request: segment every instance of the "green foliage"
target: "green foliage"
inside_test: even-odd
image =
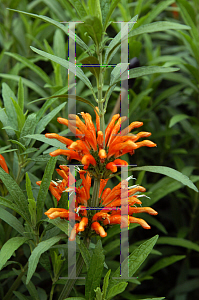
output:
[[[173,300],[197,299],[197,294],[199,273],[197,269],[199,201],[197,193],[199,176],[196,168],[198,160],[199,127],[198,116],[199,71],[199,57],[198,48],[199,40],[198,23],[199,5],[197,0],[136,1],[120,0],[81,0],[9,1],[1,0],[0,5],[0,71],[1,90],[0,113],[0,152],[4,157],[9,169],[9,175],[0,167],[0,244],[1,248],[0,253],[0,298],[6,300],[15,299],[26,300],[30,298],[39,300],[66,299],[82,300],[86,299],[109,300],[107,299],[156,300],[166,299],[162,295]],[[152,140],[157,144],[157,148],[136,150],[133,156],[125,159],[131,165],[137,165],[129,171],[129,175],[136,173],[137,179],[135,183],[146,187],[146,197],[142,197],[143,206],[151,206],[158,211],[158,216],[142,216],[153,228],[146,232],[136,224],[129,224],[129,276],[137,276],[128,280],[112,278],[120,276],[119,260],[120,250],[120,226],[107,227],[107,237],[99,241],[93,237],[89,246],[77,234],[77,277],[86,277],[86,290],[84,279],[71,279],[66,292],[67,296],[63,298],[65,280],[58,277],[68,277],[68,247],[67,238],[70,226],[65,219],[50,220],[42,214],[48,209],[57,205],[57,200],[49,195],[48,190],[51,179],[57,177],[53,174],[57,158],[50,158],[49,152],[59,148],[65,149],[62,143],[45,137],[46,132],[61,133],[64,137],[69,131],[55,120],[57,116],[68,118],[66,100],[77,100],[76,112],[89,112],[95,121],[94,107],[98,104],[99,95],[98,90],[102,77],[105,81],[102,87],[103,103],[100,113],[106,110],[105,123],[111,118],[120,90],[120,77],[127,69],[121,65],[121,25],[117,21],[132,22],[127,25],[129,33],[122,40],[129,39],[129,60],[135,56],[139,58],[141,67],[129,69],[129,79],[135,79],[133,88],[129,87],[129,121],[144,121],[143,131],[152,131]],[[76,44],[76,65],[68,61],[68,26],[60,22],[78,21],[84,21],[84,24],[76,24],[76,32],[69,35]],[[77,76],[76,95],[68,95],[68,69]],[[108,186],[113,188],[120,174],[108,181]],[[68,208],[67,192],[60,207]],[[63,164],[69,163],[62,157],[57,160]],[[149,237],[156,234],[162,235],[156,242],[157,236],[151,239]],[[39,188],[35,182],[41,180],[43,175],[42,183]],[[127,270],[127,259],[122,266]],[[76,181],[76,188],[82,183]],[[84,263],[82,271],[79,266]],[[176,1],[177,7],[172,6]],[[98,66],[103,62],[103,67]]]

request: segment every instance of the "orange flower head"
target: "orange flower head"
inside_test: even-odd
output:
[[[100,125],[99,109],[96,106],[95,110],[96,118],[96,127],[94,124],[91,115],[87,113],[81,112],[82,121],[80,117],[74,114],[69,114],[69,119],[70,120],[58,117],[57,121],[62,124],[66,125],[75,135],[77,137],[76,142],[54,133],[48,133],[44,135],[48,138],[54,138],[61,142],[68,149],[59,149],[50,153],[51,156],[65,155],[68,160],[76,160],[80,162],[84,165],[84,170],[88,170],[92,177],[102,178],[104,179],[109,178],[110,174],[117,171],[116,167],[127,165],[123,160],[114,162],[116,159],[120,159],[121,156],[127,153],[133,155],[136,150],[142,146],[153,147],[157,145],[149,140],[137,141],[142,138],[149,137],[152,133],[143,131],[136,134],[131,133],[132,130],[143,125],[143,123],[138,121],[134,121],[120,132],[121,124],[127,119],[126,115],[121,117],[117,114],[113,116],[105,131],[105,137],[101,130]]]

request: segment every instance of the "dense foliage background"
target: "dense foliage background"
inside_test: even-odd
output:
[[[60,132],[66,129],[55,120],[57,116],[67,117],[66,97],[34,102],[34,100],[67,93],[68,86],[66,69],[32,51],[30,45],[63,58],[67,58],[68,48],[68,37],[63,31],[41,19],[6,9],[9,8],[49,17],[57,21],[77,21],[79,17],[72,5],[72,1],[60,0],[36,0],[32,1],[18,0],[0,0],[0,84],[1,88],[0,115],[0,152],[4,157],[14,180],[26,194],[25,175],[27,171],[31,182],[34,197],[37,198],[39,187],[35,185],[37,180],[41,180],[53,146],[43,135],[47,132]],[[142,34],[131,38],[129,42],[129,60],[137,56],[140,66],[159,66],[180,68],[176,73],[157,73],[140,77],[130,84],[129,95],[129,121],[144,121],[143,130],[152,132],[152,141],[158,144],[157,149],[141,148],[132,157],[126,156],[127,161],[138,166],[165,166],[173,168],[188,176],[198,187],[199,137],[199,2],[195,0],[186,1],[182,0],[174,1],[140,0],[136,1],[120,0],[114,10],[111,19],[113,21],[128,21],[138,13],[138,21],[134,28],[157,21],[168,21],[190,26],[190,30],[169,30]],[[153,229],[146,231],[139,227],[129,231],[130,252],[144,240],[148,239],[156,234],[160,236],[153,251],[137,272],[139,282],[130,282],[123,293],[114,297],[114,299],[140,299],[152,296],[175,300],[188,300],[197,299],[199,278],[199,240],[198,236],[199,218],[198,193],[173,179],[159,174],[143,171],[132,173],[137,178],[134,182],[146,187],[149,198],[143,201],[145,206],[149,205],[159,212],[157,217],[143,216]],[[12,299],[47,299],[54,279],[52,273],[53,256],[63,257],[66,252],[66,238],[58,246],[54,245],[50,250],[42,255],[35,274],[30,281],[32,285],[26,286],[24,276]],[[15,253],[10,262],[0,272],[0,299],[4,297],[30,255],[30,247],[24,243]],[[120,250],[119,225],[109,229],[107,237],[102,240],[107,266],[113,270],[118,267]],[[18,236],[18,232],[10,226],[8,219],[13,212],[11,208],[0,205],[0,247],[11,238]],[[105,120],[107,124],[116,104],[120,89],[120,82],[110,97]],[[91,93],[81,80],[77,79],[77,94],[93,102]],[[77,26],[77,33],[92,51],[92,41],[81,26]],[[112,38],[120,31],[120,25],[112,22],[107,30],[108,36]],[[85,103],[77,102],[77,112],[89,112],[94,117],[93,109]],[[80,279],[72,296],[80,296],[84,294],[83,283]],[[77,44],[76,51],[77,64],[81,62],[86,55]],[[45,209],[50,208],[54,202],[49,193],[46,198]],[[54,290],[55,300],[60,291],[63,283],[60,279]],[[84,67],[84,71],[95,87],[95,79],[90,71]],[[115,64],[120,62],[120,48],[110,63]],[[0,186],[2,196],[7,196],[7,188],[1,180]],[[44,223],[39,230],[55,230],[54,234],[60,234],[60,230],[46,228]],[[65,273],[67,261],[63,263],[60,275]],[[58,163],[68,163],[64,158],[58,158]],[[117,178],[112,181],[112,186],[118,182]],[[28,135],[37,134],[33,137],[23,138]],[[21,221],[21,215],[13,214]],[[109,82],[108,73],[105,82]],[[103,277],[108,272],[104,269]]]

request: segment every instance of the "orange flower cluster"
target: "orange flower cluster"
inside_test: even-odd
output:
[[[64,180],[56,182],[52,181],[49,187],[50,192],[56,197],[57,201],[59,201],[63,192],[76,191],[75,211],[70,214],[76,222],[70,234],[69,240],[74,240],[77,233],[82,232],[87,228],[103,237],[107,235],[104,228],[105,225],[121,224],[121,228],[126,227],[131,223],[139,223],[144,229],[149,229],[150,227],[144,220],[131,216],[135,213],[140,213],[145,212],[156,216],[156,211],[149,207],[138,207],[134,205],[141,205],[142,203],[139,199],[139,192],[144,192],[145,188],[141,186],[133,186],[128,188],[128,197],[124,199],[122,189],[124,181],[121,182],[111,190],[110,188],[105,188],[108,179],[100,179],[100,185],[99,194],[98,196],[100,205],[98,212],[94,211],[89,208],[88,201],[90,197],[91,178],[87,171],[81,170],[79,172],[80,177],[82,180],[81,186],[77,188],[69,186],[69,176],[71,176],[70,180],[70,184],[76,181],[69,172],[69,168],[61,164],[60,169],[55,169]],[[61,208],[51,208],[45,213],[50,219],[54,219],[58,217],[69,220],[69,210]],[[121,215],[121,203],[125,203],[129,213],[125,215]],[[36,184],[41,185],[40,181]]]
[[[135,128],[142,126],[143,122],[133,122],[119,133],[121,125],[128,117],[122,117],[118,114],[114,115],[111,121],[108,125],[105,132],[105,137],[100,129],[100,121],[99,116],[96,111],[96,129],[93,123],[91,115],[88,113],[81,112],[81,115],[85,122],[81,121],[77,115],[69,115],[70,120],[58,117],[57,121],[69,127],[70,129],[79,139],[75,141],[54,133],[48,133],[44,135],[48,138],[56,139],[65,145],[67,149],[59,149],[50,153],[51,156],[66,155],[68,160],[74,159],[80,161],[84,166],[84,170],[88,169],[91,175],[102,178],[107,178],[113,172],[117,172],[117,165],[129,165],[126,161],[119,159],[119,157],[127,153],[134,154],[134,150],[143,146],[154,147],[157,145],[149,140],[144,140],[140,142],[137,142],[138,139],[150,136],[151,132],[140,132],[136,134],[129,133]]]

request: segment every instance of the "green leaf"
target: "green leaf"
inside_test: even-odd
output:
[[[45,135],[39,134],[34,134],[32,135],[28,135],[24,138],[33,139],[34,139],[45,143],[50,145],[54,147],[61,148],[65,147],[64,144],[63,144],[55,139],[50,139],[45,137]]]
[[[188,115],[184,114],[180,114],[173,116],[170,121],[169,124],[169,128],[170,128],[176,124],[177,123],[185,119],[190,118]]]
[[[28,220],[30,220],[30,217],[28,213],[27,214],[28,208],[28,204],[26,198],[21,190],[18,185],[9,174],[7,174],[4,170],[0,168],[0,178],[3,182],[8,190],[11,197],[13,201],[19,209],[23,212],[27,219]]]
[[[180,13],[181,13],[185,23],[191,27],[190,33],[191,33],[193,39],[198,43],[199,41],[199,35],[198,30],[194,23],[195,15],[195,11],[191,4],[184,0],[177,0],[178,5],[180,8]]]
[[[94,290],[96,294],[95,300],[102,300],[102,297],[103,295],[101,291],[100,287],[98,287]]]
[[[91,83],[82,70],[74,64],[64,59],[58,57],[54,55],[52,55],[48,53],[37,49],[33,47],[30,47],[32,50],[40,55],[45,57],[61,65],[67,69],[70,69],[70,71],[83,81],[88,87],[92,92],[95,98],[95,95]]]
[[[176,30],[188,30],[191,28],[188,26],[177,23],[164,21],[159,21],[149,24],[143,25],[131,31],[128,36],[130,38],[134,36],[136,36],[145,33],[150,33],[154,32],[163,31],[171,29]]]
[[[5,52],[5,54],[14,58],[25,65],[26,66],[33,71],[41,78],[47,83],[51,85],[52,83],[49,76],[39,67],[32,62],[31,63],[30,59],[25,58],[25,57],[18,54],[17,53],[13,53]]]
[[[32,17],[43,20],[43,21],[53,25],[59,28],[64,31],[67,36],[68,34],[68,28],[59,22],[52,19],[48,17],[40,15],[29,13],[17,10],[12,9],[8,9],[10,10],[27,15],[31,17]],[[86,51],[89,51],[90,54],[90,52],[89,47],[81,40],[77,34],[72,34],[71,32],[70,36],[80,47]],[[72,2],[76,1],[77,3],[77,0],[75,0]]]
[[[118,294],[122,293],[126,288],[126,286],[129,284],[126,282],[119,282],[119,283],[115,285],[110,289],[109,289],[107,297],[108,300],[112,298]]]
[[[108,0],[101,0],[100,3],[101,8],[102,22],[104,29],[105,31],[105,27],[106,19],[110,9],[110,1]]]
[[[45,169],[45,170],[40,187],[37,199],[37,219],[38,223],[40,221],[42,217],[44,204],[48,191],[49,186],[51,181],[57,159],[57,157],[51,157]]]
[[[81,19],[87,15],[86,11],[83,5],[81,0],[69,0],[69,1],[73,7],[74,7],[78,14]]]
[[[17,144],[19,146],[25,151],[26,149],[23,144],[16,140],[9,139],[8,141],[14,144]]]
[[[32,199],[33,201],[34,198],[31,185],[31,182],[29,178],[28,173],[26,173],[26,189],[28,197],[28,199]]]
[[[64,102],[54,109],[48,114],[41,119],[38,123],[35,130],[35,134],[36,132],[37,134],[42,132],[50,121],[62,110],[66,103],[67,102]]]
[[[124,260],[121,266],[123,270],[125,270],[127,274],[129,268],[129,277],[131,277],[137,270],[145,260],[150,253],[154,246],[158,238],[158,235],[157,235],[152,238],[148,240],[143,243],[137,248],[133,251],[129,257],[129,259],[127,258]],[[124,279],[114,279],[112,278],[110,281],[108,289],[108,292],[114,286],[121,282],[125,282],[128,280]],[[120,276],[120,267],[114,272],[113,277],[121,277]]]
[[[86,265],[87,271],[88,271],[91,258],[91,256],[88,250],[82,240],[80,240],[80,244],[78,245],[82,256]]]
[[[24,235],[25,230],[23,226],[19,220],[14,216],[6,210],[4,208],[0,207],[0,219],[1,219],[12,227],[18,232],[22,235]]]
[[[67,235],[69,234],[69,223],[68,221],[64,219],[60,219],[56,218],[57,219],[48,219],[44,220],[47,221],[57,227],[61,230]]]
[[[91,73],[98,79],[99,77],[100,70],[100,66],[99,62],[97,58],[93,56],[89,56],[81,60],[81,63],[84,65],[88,65],[86,66]],[[90,65],[92,66],[89,66]]]
[[[110,5],[109,4],[108,6],[106,2],[110,2],[110,1],[102,0],[100,1],[101,5],[102,14],[102,18],[104,21],[104,29],[105,31],[108,25],[108,23],[113,12],[117,5],[120,0],[113,0],[111,1]],[[105,13],[106,8],[107,10]]]
[[[13,103],[11,99],[12,97],[16,103],[16,98],[13,92],[10,88],[6,83],[2,83],[2,94],[5,110],[6,108],[6,112],[9,122],[9,126],[10,126],[17,130],[18,128],[17,115],[14,105],[13,107]]]
[[[102,17],[100,4],[100,0],[88,0],[88,6],[90,11],[90,15],[97,17],[100,21],[102,24]]]
[[[20,300],[28,300],[28,298],[19,292],[17,291],[13,291],[14,295]]]
[[[157,261],[146,273],[148,275],[154,274],[156,272],[176,262],[185,258],[187,256],[183,255],[174,255],[172,256],[163,258]]]
[[[103,270],[104,266],[104,262],[105,256],[104,258],[103,250],[101,242],[99,239],[94,250],[93,254],[91,258],[89,269],[87,274],[85,288],[85,296],[87,300],[93,300],[93,299],[95,295],[94,289],[95,289],[100,286],[101,277]]]
[[[121,37],[121,30],[119,32],[112,40],[107,48],[105,53],[104,64],[108,64],[117,51],[118,49],[121,45],[121,38],[124,40],[128,38],[128,32],[133,28],[134,24],[133,22],[136,22],[138,17],[139,16],[135,16],[129,21],[133,23],[126,24],[126,25],[123,29],[127,34],[125,36]]]
[[[17,102],[12,98],[11,99],[13,104],[13,108],[14,107],[17,114],[18,128],[19,131],[21,131],[21,130],[24,125],[25,121],[25,117],[22,110],[21,109]]]
[[[27,148],[31,141],[31,139],[25,138],[28,134],[30,135],[34,133],[37,123],[36,122],[36,114],[34,113],[29,115],[28,116],[21,131],[20,135],[20,139],[24,146]]]
[[[9,121],[8,117],[5,111],[5,108],[1,109],[0,110],[0,120],[2,123],[9,137],[14,137],[15,135],[15,133]],[[12,129],[8,129],[6,128],[11,127]]]
[[[18,85],[18,102],[20,109],[21,107],[21,109],[23,113],[24,105],[24,93],[23,82],[21,78],[20,79]]]
[[[20,82],[20,78],[22,78],[24,84],[28,87],[34,91],[39,95],[42,97],[47,97],[48,95],[45,91],[32,81],[19,76],[15,75],[0,73],[0,77],[14,81]]]
[[[15,211],[20,215],[22,216],[24,220],[26,220],[27,223],[30,223],[30,219],[29,215],[27,218],[27,216],[16,204],[9,200],[5,198],[1,197],[0,198],[0,204],[11,209]]]
[[[26,284],[28,284],[34,273],[36,269],[37,265],[39,261],[39,259],[42,253],[46,252],[52,246],[58,242],[65,236],[61,235],[58,235],[60,236],[56,236],[44,241],[40,242],[37,246],[32,252],[31,256],[29,258],[28,270],[27,275]]]
[[[199,245],[188,240],[182,238],[166,237],[162,237],[158,240],[157,244],[168,244],[170,245],[183,247],[189,249],[194,250],[198,252],[199,252]]]
[[[84,18],[84,23],[79,25],[80,26],[84,28],[84,29],[89,35],[93,40],[95,44],[98,47],[101,41],[102,35],[103,30],[101,21],[100,20],[100,19],[95,16],[90,16],[90,15]]]
[[[144,166],[142,167],[135,167],[130,169],[130,170],[135,171],[145,171],[162,174],[172,178],[178,181],[192,189],[197,192],[198,192],[198,190],[197,188],[188,177],[184,175],[180,172],[168,167],[160,166]]]
[[[4,265],[7,261],[20,246],[26,242],[26,241],[30,239],[26,237],[15,237],[11,238],[5,243],[1,249],[0,254],[0,271]]]
[[[143,24],[151,23],[156,17],[170,5],[174,2],[176,1],[174,0],[169,0],[161,2],[160,2],[153,6],[155,7],[151,10],[149,12],[147,15],[146,19],[144,20]]]
[[[108,270],[104,278],[102,291],[103,293],[103,300],[107,299],[106,298],[107,290],[109,282],[109,278],[111,273],[111,270],[112,269]]]

